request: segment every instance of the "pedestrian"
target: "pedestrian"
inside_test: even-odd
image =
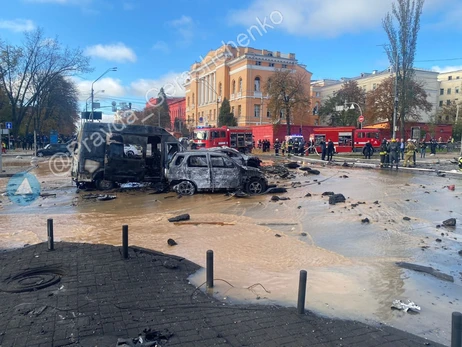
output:
[[[404,159],[405,145],[404,139],[401,139],[400,144],[400,148],[401,160],[403,160]]]
[[[431,156],[436,155],[436,153],[437,143],[435,138],[432,138],[430,145],[431,155]]]
[[[415,168],[416,164],[416,154],[418,146],[417,144],[417,140],[413,139],[412,141],[415,147],[415,149],[413,155],[413,165]]]
[[[6,144],[3,140],[1,144],[2,146],[2,153],[5,154],[6,152]]]
[[[416,148],[412,140],[410,139],[408,139],[406,149],[404,162],[403,166],[405,167],[409,167],[410,166],[410,162],[412,159],[415,152]]]
[[[332,161],[333,160],[333,156],[335,151],[334,143],[329,138],[327,145],[327,159],[328,161]]]
[[[283,142],[282,140],[281,146],[281,150],[282,156],[285,156],[286,148],[287,144],[285,140]]]
[[[425,158],[427,145],[426,144],[424,139],[421,140],[423,141],[421,141],[419,146],[420,152],[420,158]]]
[[[382,141],[379,151],[380,157],[380,168],[382,168],[386,167],[386,158],[388,153],[388,149],[387,140],[384,138]]]
[[[368,141],[363,148],[363,151],[362,151],[365,158],[366,159],[371,159],[371,157],[374,151],[374,149],[371,143],[371,141]]]
[[[281,145],[278,139],[276,139],[274,143],[274,148],[276,157],[277,156],[279,156],[279,151],[281,147]]]
[[[390,158],[390,169],[392,169],[394,165],[396,165],[396,169],[397,171],[399,162],[400,154],[400,146],[397,142],[395,138],[392,138],[391,141],[388,146],[388,151]]]

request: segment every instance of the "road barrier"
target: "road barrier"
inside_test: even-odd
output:
[[[212,250],[208,250],[206,253],[206,284],[207,288],[213,288],[214,285],[213,278],[214,273],[213,264],[214,259]]]
[[[300,271],[299,282],[298,299],[297,310],[299,314],[304,314],[305,312],[305,305],[306,291],[307,275],[307,271],[303,270]]]

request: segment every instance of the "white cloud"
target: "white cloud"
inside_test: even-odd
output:
[[[105,45],[100,44],[88,47],[85,50],[85,54],[90,56],[95,57],[101,58],[109,61],[120,62],[124,62],[128,61],[131,62],[135,62],[137,59],[136,55],[132,49],[126,46],[122,43],[115,44]]]
[[[153,50],[157,50],[162,52],[166,54],[170,52],[170,49],[166,42],[162,41],[157,41],[153,46],[152,48]]]
[[[31,31],[35,29],[35,25],[33,21],[32,20],[24,19],[16,19],[14,20],[0,20],[0,29],[5,29],[17,32]]]
[[[442,67],[438,66],[433,66],[431,69],[434,71],[442,73],[449,72],[453,71],[462,70],[462,65],[458,65],[460,66],[446,66]]]
[[[99,80],[95,83],[93,87],[94,91],[94,99],[100,98],[115,97],[122,97],[127,95],[127,88],[123,86],[121,80],[108,77]],[[75,78],[72,80],[76,83],[79,93],[79,101],[84,102],[91,96],[91,87],[92,81],[88,80],[83,80]],[[100,92],[104,89],[104,93]]]
[[[175,30],[180,39],[176,43],[183,47],[188,46],[192,43],[194,35],[195,24],[191,17],[183,15],[178,19],[176,19],[166,23]]]
[[[185,90],[183,85],[189,75],[187,71],[181,73],[171,72],[159,77],[158,79],[140,79],[133,81],[130,85],[130,90],[132,95],[134,95],[145,98],[147,100],[153,97],[157,97],[160,88],[164,88],[167,97],[180,97],[185,95]]]

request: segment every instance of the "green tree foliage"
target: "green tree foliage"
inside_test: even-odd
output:
[[[357,81],[353,80],[345,82],[337,93],[333,96],[328,97],[328,99],[324,101],[318,111],[322,123],[332,126],[357,126],[358,122],[358,118],[365,109],[365,93],[358,85]],[[335,109],[339,106],[344,106],[340,112]],[[357,104],[361,107],[359,108],[354,104]]]
[[[224,126],[237,126],[237,121],[234,115],[231,111],[230,104],[226,97],[224,98],[220,108],[218,120],[218,125],[219,127]]]
[[[453,102],[449,105],[444,105],[438,112],[435,119],[436,123],[441,124],[453,124],[453,133],[452,135],[455,140],[460,141],[462,134],[462,102]]]
[[[412,94],[410,91],[410,86],[414,73],[413,67],[417,44],[418,33],[420,29],[420,18],[425,0],[397,0],[392,5],[392,13],[387,14],[382,23],[389,40],[389,44],[386,47],[387,54],[391,65],[397,74],[398,84],[398,105],[397,122],[400,126],[400,135],[404,138],[404,129],[407,116],[408,116],[412,101]],[[393,16],[397,23],[396,27],[393,20]]]
[[[0,85],[5,92],[11,108],[11,120],[13,124],[13,132],[16,136],[26,116],[35,107],[41,93],[48,88],[58,76],[70,76],[91,71],[89,67],[89,60],[80,49],[72,49],[62,46],[57,39],[50,39],[45,36],[41,28],[34,31],[25,33],[25,41],[19,45],[12,45],[0,40]]]
[[[281,69],[272,74],[265,83],[263,89],[269,95],[268,109],[269,109],[273,119],[273,124],[279,124],[284,117],[287,125],[287,135],[291,135],[292,113],[297,108],[303,108],[308,111],[310,105],[309,92],[306,87],[309,76],[306,72],[290,70],[291,69]]]

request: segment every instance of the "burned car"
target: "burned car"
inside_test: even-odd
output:
[[[262,161],[257,157],[255,156],[250,156],[243,153],[233,148],[227,147],[212,147],[214,148],[204,149],[206,150],[224,153],[230,158],[235,161],[239,164],[245,166],[249,166],[258,168],[259,167],[260,167]]]
[[[243,191],[251,195],[261,194],[266,191],[268,183],[263,173],[258,169],[251,167],[242,166],[231,159],[224,153],[213,151],[201,151],[193,150],[191,151],[177,152],[169,164],[166,175],[170,186],[181,195],[192,195],[197,192],[222,190],[231,191]]]
[[[160,183],[168,185],[165,176],[165,170],[169,161],[176,152],[183,150],[183,148],[176,138],[163,128],[150,126],[86,122],[83,126],[73,146],[72,177],[78,187],[83,188],[93,186],[101,190],[111,189],[118,184],[129,182],[143,182]],[[136,148],[137,152],[132,156],[126,148]]]

